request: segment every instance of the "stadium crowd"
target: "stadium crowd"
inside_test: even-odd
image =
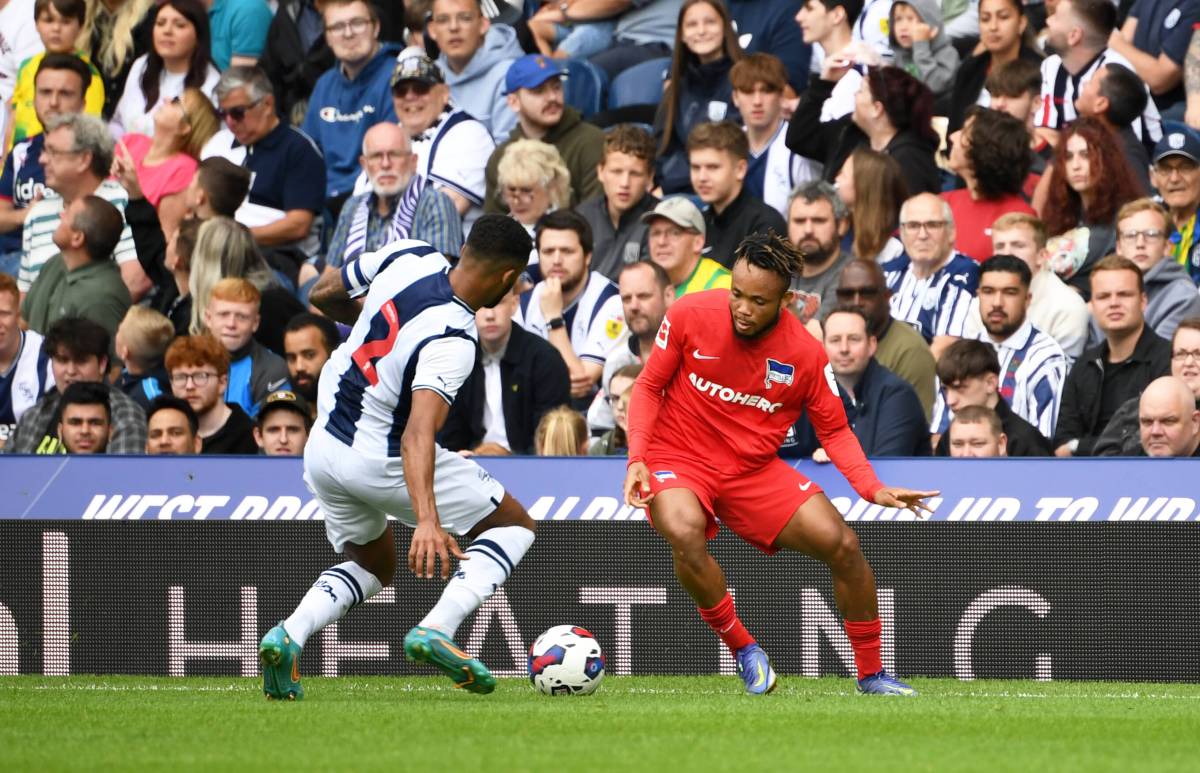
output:
[[[422,240],[454,261],[481,213],[509,213],[535,237],[527,273],[510,297],[477,313],[480,352],[439,439],[462,454],[624,455],[631,390],[672,302],[684,294],[728,286],[736,248],[746,235],[775,229],[804,257],[790,309],[823,343],[852,428],[869,456],[1200,456],[1200,0],[414,0],[376,5],[367,0],[0,0],[0,87],[4,165],[0,185],[0,443],[5,453],[301,455],[315,416],[321,367],[348,332],[309,303],[320,276],[352,270],[355,257],[401,239]],[[787,436],[780,454],[829,461],[806,417]]]

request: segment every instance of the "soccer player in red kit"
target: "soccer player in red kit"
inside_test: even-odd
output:
[[[847,421],[824,348],[789,311],[791,276],[799,274],[803,259],[777,234],[747,236],[736,251],[731,289],[700,292],[680,298],[669,310],[633,394],[628,413],[629,461],[624,491],[627,504],[646,508],[653,525],[671,545],[676,575],[697,604],[701,616],[731,650],[748,693],[763,694],[775,687],[775,675],[765,654],[738,618],[722,570],[707,550],[706,541],[717,534],[718,521],[767,555],[782,549],[798,551],[825,562],[831,570],[835,597],[854,651],[860,693],[912,695],[916,691],[883,670],[880,653],[881,629],[873,574],[852,531],[819,487],[776,456],[788,429],[806,409],[826,453],[862,498],[883,506],[929,511],[923,500],[939,492],[885,487],[876,477]]]

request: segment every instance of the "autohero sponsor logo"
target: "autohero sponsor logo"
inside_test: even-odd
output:
[[[694,388],[701,392],[724,402],[754,407],[764,412],[773,414],[782,406],[782,402],[776,403],[759,395],[743,393],[728,387],[707,380],[693,373],[689,373],[689,379]]]

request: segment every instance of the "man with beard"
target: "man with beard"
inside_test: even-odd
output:
[[[386,244],[404,239],[416,239],[427,243],[446,256],[458,256],[463,240],[461,219],[453,201],[422,176],[416,173],[417,157],[412,151],[408,133],[395,123],[379,123],[369,129],[363,139],[360,163],[369,180],[370,190],[348,199],[341,211],[326,254],[326,271],[336,270],[363,253],[378,250]]]
[[[203,454],[256,454],[258,449],[253,436],[253,422],[237,403],[228,403],[223,399],[229,380],[229,355],[223,345],[210,335],[177,337],[165,354],[165,364],[169,373],[174,395],[187,401],[197,416]]]
[[[581,216],[570,210],[557,210],[543,217],[538,226],[536,244],[544,280],[522,294],[515,322],[527,330],[549,341],[558,351],[567,365],[571,381],[571,396],[585,407],[595,391],[607,358],[620,348],[626,334],[622,305],[617,286],[598,273],[590,270],[592,239],[590,228]]]
[[[306,312],[292,318],[287,324],[284,334],[284,350],[292,388],[307,401],[311,418],[315,419],[318,382],[323,366],[341,340],[336,323],[326,317]]]
[[[1200,281],[1200,230],[1197,226],[1197,217],[1200,212],[1200,140],[1192,131],[1180,130],[1165,135],[1154,148],[1151,179],[1170,213],[1173,224],[1180,237],[1170,245],[1172,260],[1185,266],[1193,281]]]
[[[652,211],[642,215],[641,220],[648,225],[648,241],[650,260],[665,270],[677,298],[693,292],[730,286],[730,272],[714,260],[702,256],[707,228],[703,215],[686,196],[674,196],[659,202]]]
[[[149,455],[193,455],[201,453],[202,444],[199,434],[199,424],[197,416],[187,401],[170,394],[161,394],[150,403],[147,412],[147,437],[145,453]]]
[[[989,344],[996,350],[1000,363],[999,393],[1016,414],[1027,421],[1047,438],[1053,435],[1063,388],[1070,362],[1054,338],[1034,327],[1026,315],[1030,301],[1031,269],[1021,259],[1008,255],[995,255],[981,265],[978,291],[979,309],[984,329],[977,339]],[[931,430],[934,434],[945,432],[951,419],[943,395],[935,409]]]
[[[791,290],[797,294],[796,310],[802,323],[814,318],[825,319],[837,305],[836,289],[842,268],[852,257],[841,250],[840,244],[849,227],[848,211],[833,185],[821,179],[804,184],[793,192],[787,205],[788,227],[788,238],[804,258],[801,274],[793,279]]]

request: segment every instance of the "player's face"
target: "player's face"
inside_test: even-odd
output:
[[[1188,328],[1179,328],[1176,333],[1173,342],[1172,351],[1171,374],[1182,379],[1200,401],[1200,331],[1193,330]]]
[[[794,296],[788,289],[789,283],[773,272],[757,267],[744,260],[738,260],[733,266],[729,299],[733,330],[741,338],[753,338],[770,330],[778,321],[782,308],[792,302]]]
[[[19,301],[16,293],[4,292],[0,291],[0,354],[11,356],[15,355],[20,339],[20,328]]]
[[[1029,289],[1022,284],[1017,274],[1005,271],[990,271],[981,275],[977,293],[982,324],[991,336],[1003,339],[1008,337],[1024,323],[1028,304],[1031,297]]]
[[[793,201],[789,210],[788,227],[788,237],[791,242],[802,254],[807,262],[817,265],[823,264],[838,251],[839,227],[834,215],[833,206],[828,200],[820,199],[810,202],[806,201],[802,196],[797,196]]]
[[[547,229],[542,231],[538,238],[539,263],[544,277],[555,277],[561,281],[564,294],[568,294],[581,287],[585,281],[590,265],[590,255],[584,252],[577,233],[572,230]]]
[[[1139,407],[1140,438],[1144,451],[1151,457],[1172,457],[1189,455],[1196,438],[1200,431],[1200,412],[1196,411],[1194,405],[1183,405],[1172,390],[1148,390],[1142,397]]]
[[[285,355],[289,371],[290,380],[295,389],[310,402],[316,399],[318,382],[321,370],[330,355],[320,330],[314,326],[308,326],[295,331],[285,333],[284,342]]]
[[[733,100],[748,128],[762,130],[775,126],[781,115],[783,95],[781,91],[769,87],[761,82],[756,82],[750,91],[740,91],[735,89],[732,94]]]
[[[866,370],[868,364],[876,349],[876,340],[869,335],[865,319],[854,313],[834,313],[829,316],[824,326],[824,341],[825,349],[834,373],[838,376],[855,380]]]
[[[1118,222],[1117,227],[1117,254],[1127,258],[1134,262],[1143,272],[1147,272],[1164,258],[1170,234],[1169,225],[1158,212],[1151,210],[1143,210]]]
[[[83,112],[84,106],[84,96],[80,76],[71,70],[47,69],[38,73],[35,77],[34,109],[39,121],[44,124],[51,118],[62,114]]]
[[[146,453],[152,455],[184,455],[199,454],[201,447],[199,436],[193,434],[186,415],[179,411],[171,409],[159,409],[148,419]]]
[[[985,422],[973,423],[953,422],[949,430],[950,456],[956,458],[989,458],[1006,456],[1006,438],[1003,433],[998,436],[993,433],[990,425]]]
[[[820,0],[808,0],[802,6],[796,15],[795,20],[802,32],[803,41],[810,44],[821,40],[827,36],[834,25],[830,17],[831,13]],[[834,52],[825,52],[829,55]]]
[[[56,386],[60,393],[73,383],[78,382],[103,382],[107,366],[107,358],[87,355],[77,357],[64,349],[60,349],[51,359],[51,364]]]
[[[238,351],[249,343],[257,329],[260,321],[258,303],[244,303],[213,298],[205,309],[204,318],[206,325],[230,353]]]
[[[700,256],[704,241],[704,237],[696,232],[679,226],[671,221],[661,217],[652,220],[648,232],[648,246],[651,259],[662,267],[675,282],[679,282],[687,278]]]
[[[222,401],[228,382],[228,375],[219,375],[212,365],[178,366],[170,374],[173,394],[187,401],[197,415],[202,417],[215,407]]]
[[[1132,271],[1120,270],[1092,272],[1091,279],[1092,296],[1089,305],[1092,316],[1104,333],[1120,334],[1136,330],[1143,324],[1146,301],[1146,297],[1138,288],[1137,277]]]
[[[992,253],[998,255],[1005,254],[1014,256],[1024,261],[1035,275],[1041,270],[1045,257],[1042,250],[1037,244],[1034,232],[1031,228],[1022,225],[1005,230],[992,230]]]
[[[495,351],[507,341],[512,329],[512,319],[518,307],[518,295],[510,291],[501,301],[490,308],[484,307],[477,310],[475,317],[481,346],[488,351]]]
[[[914,262],[934,266],[938,265],[949,256],[955,237],[954,225],[948,221],[941,200],[932,194],[922,194],[907,201],[903,211],[903,221],[901,225],[901,237],[906,250]]]
[[[289,409],[277,409],[268,413],[261,423],[261,427],[255,427],[253,433],[256,442],[267,456],[297,456],[303,454],[308,437],[305,420],[296,412]]]
[[[673,290],[669,287],[660,289],[656,283],[654,273],[649,266],[641,265],[624,271],[619,275],[618,288],[621,299],[626,323],[632,335],[639,338],[655,335],[662,322],[668,306],[673,298]]]
[[[608,205],[619,213],[626,212],[639,202],[649,189],[651,180],[651,166],[649,161],[618,151],[611,151],[606,154],[597,168],[597,177],[603,188]]]
[[[110,427],[108,415],[103,405],[91,404],[71,404],[64,407],[59,426],[59,435],[68,452],[74,454],[97,454],[104,453],[109,439]]]
[[[689,151],[689,162],[691,182],[696,192],[705,203],[720,207],[724,207],[733,201],[740,192],[747,167],[746,160],[736,159],[728,152],[711,148]]]
[[[954,384],[944,384],[946,405],[953,411],[957,411],[969,406],[980,406],[989,407],[993,398],[997,392],[997,378],[993,373],[980,376],[966,378]]]
[[[434,124],[449,100],[449,88],[444,84],[428,84],[413,80],[407,80],[397,84],[392,93],[394,109],[401,124],[411,137],[415,137],[430,128]]]
[[[1190,213],[1200,207],[1200,165],[1185,156],[1174,155],[1160,159],[1151,169],[1151,178],[1155,187],[1162,195],[1164,203],[1172,210],[1180,210]]]

